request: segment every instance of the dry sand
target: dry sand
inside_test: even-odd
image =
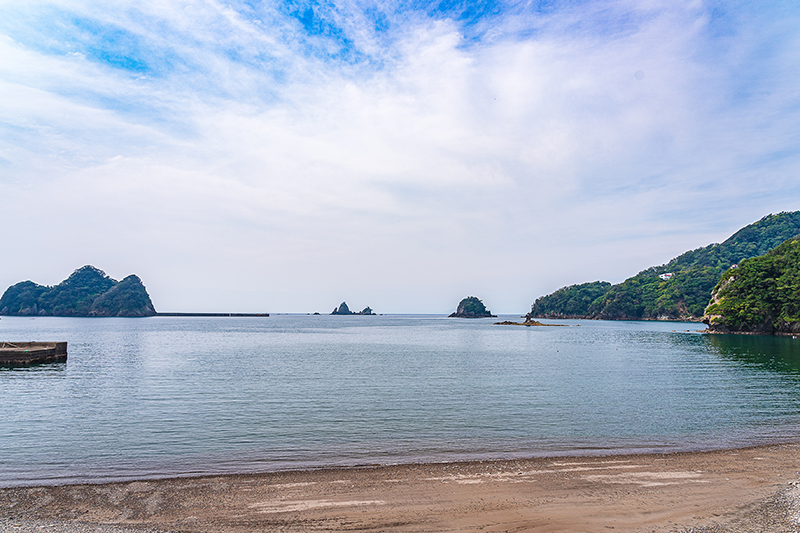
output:
[[[140,530],[219,532],[289,531],[370,531],[425,532],[437,531],[638,532],[698,531],[717,532],[771,532],[800,531],[800,453],[800,444],[788,444],[736,450],[680,454],[552,458],[506,461],[414,465],[172,479],[0,490],[0,526],[4,531],[117,532]]]

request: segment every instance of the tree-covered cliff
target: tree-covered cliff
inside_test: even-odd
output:
[[[721,274],[733,265],[749,258],[761,255],[800,233],[800,211],[769,215],[741,229],[724,242],[689,251],[675,258],[665,265],[651,267],[617,285],[607,286],[585,309],[584,313],[574,313],[578,302],[584,302],[591,290],[601,290],[600,285],[582,284],[563,288],[548,296],[539,298],[532,308],[532,315],[538,317],[557,317],[578,316],[603,319],[653,319],[660,318],[697,320],[701,317]]]
[[[743,261],[736,267],[725,272],[713,292],[712,301],[708,306],[703,320],[712,332],[784,333],[789,334],[800,334],[800,236],[785,242],[764,255]]]
[[[118,282],[107,276],[103,271],[88,265],[76,270],[65,280],[59,284],[51,287],[40,285],[30,281],[23,281],[8,288],[0,299],[0,315],[23,316],[35,315],[42,316],[124,316],[131,317],[156,315],[156,311],[144,286],[137,276],[131,275]]]

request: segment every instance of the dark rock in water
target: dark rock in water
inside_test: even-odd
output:
[[[535,320],[529,315],[525,315],[526,320],[523,322],[505,321],[494,323],[494,325],[505,325],[532,326],[545,326],[543,327],[552,326],[567,326],[563,324],[546,324]]]
[[[453,313],[448,317],[473,318],[496,317],[485,306],[481,300],[473,296],[469,296],[469,297],[462,299],[457,308],[456,312]]]
[[[120,283],[108,276],[100,269],[88,265],[78,269],[60,284],[51,287],[39,285],[31,281],[23,281],[8,288],[0,299],[0,315],[23,316],[111,316],[128,317],[151,316],[157,313],[140,279],[135,274],[127,277]]]
[[[335,308],[331,314],[334,315],[375,315],[374,311],[369,307],[364,308],[361,312],[355,312],[351,311],[345,302],[342,302],[338,308]]]

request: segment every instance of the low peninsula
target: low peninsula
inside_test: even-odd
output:
[[[136,317],[153,316],[157,314],[144,285],[138,276],[132,274],[119,281],[112,279],[101,270],[91,265],[87,265],[76,270],[65,280],[54,286],[45,286],[29,281],[20,282],[8,288],[0,298],[0,315],[11,316],[106,317]]]

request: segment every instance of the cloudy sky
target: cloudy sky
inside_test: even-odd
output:
[[[328,312],[343,300],[358,310],[367,305],[382,313],[450,313],[462,297],[476,294],[495,312],[524,313],[535,299],[564,285],[600,279],[616,282],[691,249],[719,241],[766,214],[800,209],[800,5],[796,1],[570,0],[429,0],[297,0],[262,2],[255,0],[0,0],[0,198],[2,202],[0,290],[24,279],[55,285],[81,265],[93,264],[115,278],[139,274],[159,311]]]

